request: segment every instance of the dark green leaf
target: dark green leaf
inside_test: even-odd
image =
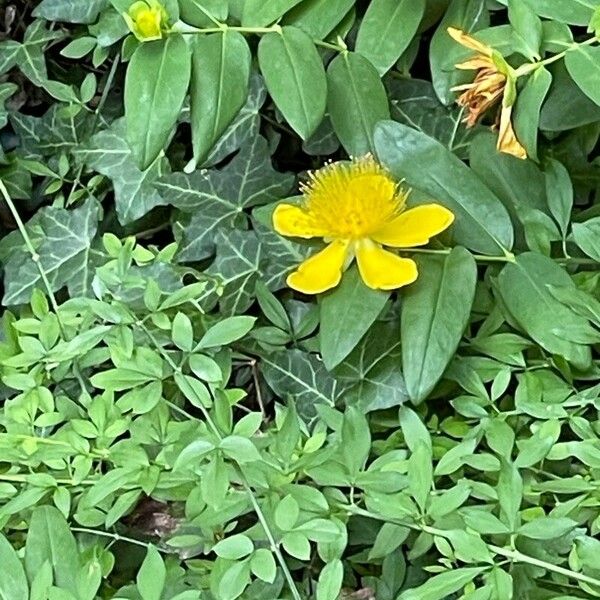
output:
[[[324,118],[327,99],[327,82],[322,61],[311,38],[303,31],[295,27],[285,26],[280,32],[267,34],[261,39],[258,50],[259,64],[269,92],[278,108],[291,126],[303,139],[309,138]]]
[[[387,72],[395,63],[411,42],[416,33],[424,13],[426,4],[425,0],[373,0],[369,5],[358,32],[356,44],[356,51],[371,61],[381,76]]]
[[[195,159],[200,165],[247,100],[251,59],[249,47],[245,39],[239,32],[226,31],[222,33],[199,37],[194,46],[192,58],[191,119]]]
[[[473,173],[466,165],[435,140],[404,125],[386,120],[378,125],[375,134],[376,154],[398,180],[404,179],[408,185],[422,191],[454,212],[456,219],[453,229],[455,240],[476,251],[494,255],[502,255],[513,246],[513,231],[509,215],[498,199]],[[428,167],[435,164],[435,169]]]
[[[334,291],[327,294],[323,297],[320,306],[320,349],[326,369],[330,370],[337,366],[356,346],[382,311],[389,297],[389,293],[369,288],[364,284],[356,268],[351,268],[345,274],[341,283]]]
[[[178,119],[189,84],[191,72],[191,54],[182,35],[171,34],[166,39],[141,44],[135,52],[128,66],[125,88],[125,115],[127,126],[127,137],[137,165],[143,171],[151,166],[165,147]]]
[[[374,150],[373,135],[375,126],[378,121],[389,118],[389,110],[387,96],[375,67],[365,58],[355,52],[344,52],[335,58],[330,64],[327,71],[329,90],[327,104],[333,127],[347,153],[352,156],[362,156]]]
[[[459,343],[469,318],[475,292],[477,273],[475,261],[469,252],[461,248],[456,248],[444,259],[428,257],[418,260],[420,275],[416,282],[407,289],[402,309],[402,361],[408,393],[414,403],[420,403],[426,398],[440,378],[453,356]]]

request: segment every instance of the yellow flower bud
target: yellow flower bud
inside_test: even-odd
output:
[[[130,29],[139,41],[143,42],[161,39],[166,31],[168,16],[163,6],[156,0],[140,0],[133,3],[127,13],[122,14]]]

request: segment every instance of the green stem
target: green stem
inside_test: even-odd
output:
[[[110,538],[115,541],[121,541],[146,548],[152,545],[147,543],[115,533],[108,532],[94,529],[77,527],[72,527],[71,531],[79,533],[84,533],[94,535],[100,537]]]
[[[180,21],[173,27],[172,31],[185,35],[209,34],[216,33],[223,33],[227,31],[233,31],[245,34],[258,34],[281,33],[281,25],[276,25],[265,27],[254,27],[232,26],[219,22],[214,19],[210,19],[215,23],[216,27],[202,28],[194,27]],[[346,50],[344,46],[316,39],[313,39],[314,44],[337,52],[342,52]]]
[[[294,600],[302,600],[291,573],[283,556],[256,497],[239,464],[235,463],[235,470],[248,496],[259,521],[266,535],[273,553],[274,553],[287,581],[288,587],[293,596]],[[155,337],[142,321],[138,321],[138,325],[152,342],[156,349],[164,358],[174,371],[180,372],[181,368],[174,362]],[[202,406],[202,401],[199,397],[195,405],[199,408],[206,422],[217,438],[222,441],[223,437],[206,409]],[[190,420],[199,420],[175,405],[169,402],[169,406]]]
[[[0,179],[0,192],[8,207],[17,225],[26,247],[32,260],[36,266],[49,298],[53,310],[56,314],[58,324],[63,338],[67,338],[64,326],[60,318],[58,304],[46,274],[40,263],[40,257],[32,243],[24,224],[8,191],[2,179]]]
[[[539,567],[556,573],[600,588],[600,580],[594,578],[581,573],[570,570],[525,554],[515,549],[505,548],[491,544],[486,544],[488,549],[497,555],[508,559],[513,562],[517,562]],[[344,510],[350,514],[358,515],[385,522],[390,522],[418,531],[428,533],[431,535],[445,537],[447,533],[446,531],[425,525],[399,519],[392,519],[386,518],[354,505],[337,504],[339,509]]]
[[[515,262],[515,255],[509,252],[502,256],[490,256],[478,254],[473,254],[473,258],[477,261],[482,262],[487,262],[491,263],[498,262],[506,263],[511,262]],[[422,248],[411,248],[406,250],[407,253],[415,254],[438,255],[449,255],[453,248],[436,249]]]
[[[523,75],[527,75],[541,67],[546,66],[564,58],[567,53],[577,49],[581,46],[585,46],[590,45],[598,41],[598,38],[594,36],[582,42],[575,42],[569,46],[563,51],[546,59],[533,63],[527,63],[515,70],[515,74],[518,78]]]

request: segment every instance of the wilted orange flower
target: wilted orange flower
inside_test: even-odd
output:
[[[459,105],[467,108],[468,112],[465,121],[468,127],[473,127],[489,109],[498,103],[502,98],[502,107],[499,120],[499,133],[497,147],[499,151],[511,154],[522,159],[527,158],[526,151],[517,139],[511,121],[512,109],[516,95],[515,88],[515,80],[511,75],[511,69],[493,49],[458,29],[450,27],[447,31],[451,37],[465,47],[477,53],[464,62],[454,65],[459,69],[478,71],[473,83],[457,86],[452,90],[463,92],[456,101]]]

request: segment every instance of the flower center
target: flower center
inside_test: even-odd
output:
[[[315,176],[310,184],[305,187],[305,207],[315,224],[326,230],[329,238],[353,240],[366,238],[378,231],[404,209],[405,195],[399,191],[395,182],[372,158],[366,158],[347,165],[336,164],[326,168]]]

